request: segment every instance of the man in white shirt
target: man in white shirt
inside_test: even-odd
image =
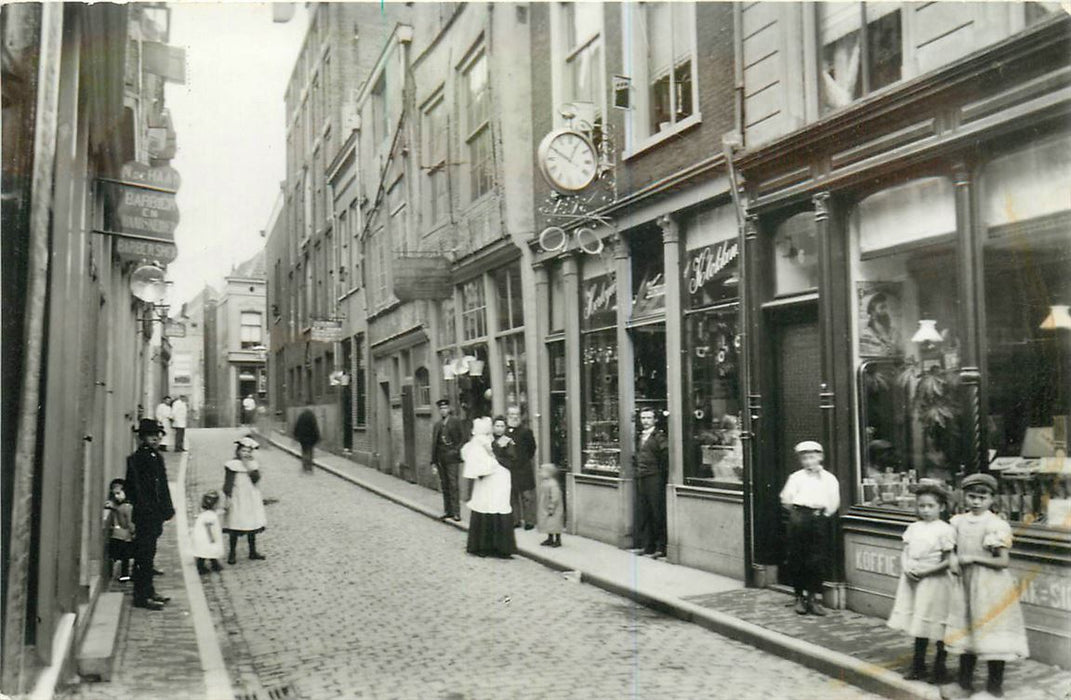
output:
[[[171,407],[171,423],[174,433],[174,452],[184,452],[184,437],[187,425],[187,405],[182,396],[177,396],[173,401]]]
[[[830,527],[829,518],[836,514],[840,504],[839,483],[834,475],[822,468],[824,452],[820,444],[813,441],[802,441],[794,447],[802,468],[790,475],[780,495],[782,505],[788,512],[788,573],[792,581],[796,596],[795,612],[802,615],[809,613],[823,617],[826,613],[819,600],[829,549]]]
[[[160,425],[165,432],[161,438],[158,451],[167,451],[168,447],[168,442],[166,435],[171,432],[171,405],[172,401],[170,396],[165,395],[157,406],[154,415],[155,419]]]

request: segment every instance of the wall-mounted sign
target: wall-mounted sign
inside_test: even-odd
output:
[[[177,256],[177,248],[175,244],[170,242],[161,242],[136,238],[130,238],[119,236],[116,240],[115,250],[121,260],[150,260],[165,264],[174,260]]]
[[[128,162],[121,167],[118,179],[101,179],[99,183],[103,205],[104,233],[118,235],[116,249],[121,259],[147,259],[168,263],[178,255],[174,243],[174,234],[179,222],[179,214],[175,194],[182,181],[178,172],[169,166],[154,167],[135,162]]]
[[[699,308],[737,298],[739,294],[739,248],[737,240],[729,239],[688,252],[684,273],[684,285],[688,295],[691,308]]]
[[[587,329],[611,326],[616,323],[617,313],[616,282],[614,275],[607,275],[584,281],[582,293],[581,323],[583,328]]]
[[[317,342],[340,342],[344,336],[341,322],[329,320],[312,320],[311,327],[310,340]]]

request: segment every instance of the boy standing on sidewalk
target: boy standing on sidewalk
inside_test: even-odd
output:
[[[802,468],[790,475],[780,495],[782,505],[788,512],[787,567],[796,595],[795,611],[801,615],[809,613],[819,616],[827,615],[820,601],[822,586],[830,544],[830,519],[837,511],[840,505],[839,484],[835,476],[822,467],[824,452],[820,444],[813,441],[802,441],[795,446],[795,451]]]

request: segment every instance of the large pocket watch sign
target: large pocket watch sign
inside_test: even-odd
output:
[[[691,308],[699,308],[738,298],[739,294],[739,249],[737,240],[729,239],[688,252],[687,262],[684,272],[684,286],[687,291]]]
[[[598,154],[593,143],[585,134],[570,128],[563,128],[552,131],[545,136],[538,148],[538,163],[543,176],[552,187],[561,193],[570,194],[582,191],[592,183],[598,173]]]

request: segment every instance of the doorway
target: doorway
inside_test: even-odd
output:
[[[392,446],[393,438],[391,426],[390,386],[389,382],[381,382],[378,396],[376,416],[376,438],[378,454],[378,467],[380,471],[390,473],[393,467],[393,451]]]

